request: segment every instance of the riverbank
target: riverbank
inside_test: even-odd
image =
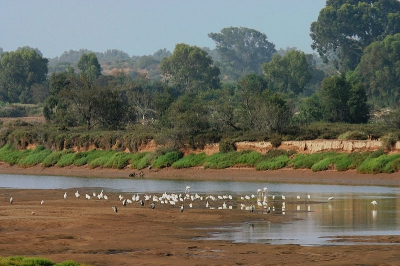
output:
[[[270,182],[327,184],[346,185],[371,185],[394,186],[400,186],[400,172],[389,174],[382,173],[378,174],[359,174],[355,170],[351,170],[340,172],[333,170],[320,171],[316,172],[306,169],[297,169],[287,168],[278,170],[266,171],[258,171],[252,168],[205,169],[202,167],[198,167],[179,169],[174,169],[170,167],[161,169],[143,169],[143,178],[158,179],[204,180],[239,181]],[[43,167],[39,165],[26,168],[18,167],[17,165],[11,166],[6,163],[0,162],[0,174],[46,175],[65,176],[88,177],[119,178],[139,178],[140,171],[127,168],[121,170],[106,168],[100,168],[90,169],[86,166],[48,167]],[[130,177],[131,173],[135,173],[135,177]]]

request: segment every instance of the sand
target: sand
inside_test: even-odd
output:
[[[74,195],[76,189],[64,190],[34,190],[0,189],[0,256],[38,256],[48,258],[56,262],[71,260],[92,265],[400,265],[400,257],[399,252],[400,236],[348,237],[339,236],[336,240],[344,245],[311,246],[232,243],[206,239],[215,227],[258,221],[268,221],[272,223],[286,222],[290,217],[271,213],[267,214],[260,209],[252,213],[240,210],[211,210],[197,206],[192,209],[187,208],[181,213],[179,206],[160,206],[152,210],[147,202],[143,207],[136,203],[128,204],[125,208],[118,199],[118,193],[107,193],[109,200],[85,200],[85,193],[94,193],[79,187],[81,196],[78,200]],[[167,178],[248,181],[311,183],[400,186],[400,174],[361,175],[351,171],[340,173],[333,171],[318,173],[301,170],[287,170],[258,172],[251,169],[204,170],[200,168],[182,170],[166,169],[157,171],[145,169],[143,178]],[[39,166],[24,169],[0,163],[0,173],[102,177],[128,178],[132,170],[89,169],[84,167],[50,168],[45,169]],[[111,209],[115,205],[118,209],[117,214]],[[66,200],[62,197],[65,191],[68,195]],[[11,195],[14,200],[12,205],[9,201]],[[44,199],[44,205],[39,204]]]

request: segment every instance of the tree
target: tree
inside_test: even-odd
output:
[[[269,42],[266,35],[256,30],[243,27],[229,27],[221,30],[221,33],[209,33],[208,36],[216,42],[216,49],[220,56],[222,61],[228,64],[228,66],[237,70],[237,78],[246,73],[252,73],[261,74],[261,65],[265,62],[269,62],[276,51],[273,43]]]
[[[273,88],[280,92],[284,93],[288,93],[290,92],[296,94],[303,92],[305,86],[311,79],[310,66],[307,59],[305,53],[300,51],[292,50],[287,53],[283,56],[278,55],[274,55],[271,61],[263,64],[263,69],[267,79],[272,85]]]
[[[383,41],[371,43],[365,50],[364,54],[355,72],[358,75],[365,86],[368,99],[368,101],[372,103],[375,108],[380,108],[387,107],[396,108],[400,107],[400,34],[387,36]]]
[[[322,84],[322,88],[319,94],[324,110],[324,117],[326,121],[333,122],[363,123],[367,122],[369,118],[369,109],[367,104],[367,100],[364,87],[359,83],[353,84],[347,80],[344,74],[340,74],[342,75],[325,78]]]
[[[48,60],[42,57],[31,48],[25,47],[13,52],[6,52],[2,54],[0,65],[0,82],[2,96],[4,101],[28,103],[31,102],[31,86],[36,83],[40,84],[46,81],[46,77],[48,70],[47,66]]]
[[[197,46],[191,46],[182,43],[176,45],[172,56],[163,58],[161,62],[161,68],[162,74],[167,82],[171,81],[174,84],[180,87],[185,92],[199,91],[206,88],[217,88],[220,82],[219,78],[220,70],[213,65],[213,61],[209,55]]]
[[[100,76],[101,72],[101,67],[98,61],[97,57],[94,53],[90,53],[88,54],[83,54],[80,59],[78,63],[78,67],[84,75],[85,75],[92,80],[96,79]]]
[[[334,60],[337,68],[345,72],[348,70],[354,70],[362,57],[364,49],[373,42],[383,40],[387,35],[391,35],[400,32],[400,2],[396,0],[327,0],[326,6],[320,12],[317,20],[311,24],[311,37],[313,42],[311,47],[318,52],[325,61]]]

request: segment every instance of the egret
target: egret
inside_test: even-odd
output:
[[[151,204],[151,209],[155,209],[155,205],[153,201]]]
[[[267,212],[267,213],[271,213],[269,212],[271,211],[269,206],[268,205]]]
[[[227,206],[225,202],[224,202],[222,207],[224,208],[222,209],[227,209]]]
[[[65,192],[64,195],[64,200],[66,200],[67,196],[67,192]]]
[[[307,197],[310,201],[310,199],[311,197],[309,193]]]
[[[209,202],[207,200],[206,204],[206,208],[210,207],[209,206]]]
[[[297,199],[301,200],[300,199],[300,196],[298,194]]]
[[[282,200],[285,200],[286,198],[283,194],[282,196]]]
[[[186,186],[185,192],[187,195],[190,191],[190,186]]]
[[[10,200],[10,204],[14,203],[13,202],[13,197],[11,197]]]
[[[117,214],[118,211],[116,206],[112,206],[112,208]]]
[[[104,195],[104,199],[107,200],[108,200],[108,196],[106,195]]]
[[[377,203],[374,199],[371,203],[374,207],[374,209],[376,204],[377,206]]]
[[[184,205],[182,203],[182,206],[180,208],[181,214],[184,210]]]
[[[327,199],[329,200],[333,200],[335,198],[332,196]]]
[[[90,195],[87,194],[85,195],[86,199],[90,200],[89,199],[91,198]]]
[[[140,205],[143,206],[144,206],[144,201],[142,200],[140,200]]]
[[[125,199],[122,201],[122,205],[125,206],[126,206],[127,200]]]
[[[192,203],[189,203],[189,207],[192,208]]]
[[[76,191],[75,194],[76,198],[78,198],[79,200],[80,196],[80,195],[78,191]]]
[[[42,200],[40,204],[43,205],[44,204],[44,200]]]

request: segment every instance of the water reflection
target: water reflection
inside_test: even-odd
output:
[[[79,178],[73,177],[17,175],[0,175],[0,188],[44,189],[102,188],[106,191],[116,191],[130,193],[183,193],[187,185],[191,187],[191,193],[208,194],[232,194],[238,199],[247,195],[256,194],[257,189],[269,187],[268,204],[271,208],[271,213],[264,215],[289,215],[297,219],[289,223],[247,223],[229,230],[220,230],[211,237],[215,239],[231,240],[237,242],[250,242],[280,244],[318,245],[331,244],[326,237],[338,235],[400,235],[400,188],[375,186],[351,186],[290,184],[251,182],[163,180],[130,179]],[[255,202],[257,212],[263,212],[263,206],[259,207]],[[377,205],[370,204],[372,200],[377,200]],[[332,196],[334,200],[327,200]]]

